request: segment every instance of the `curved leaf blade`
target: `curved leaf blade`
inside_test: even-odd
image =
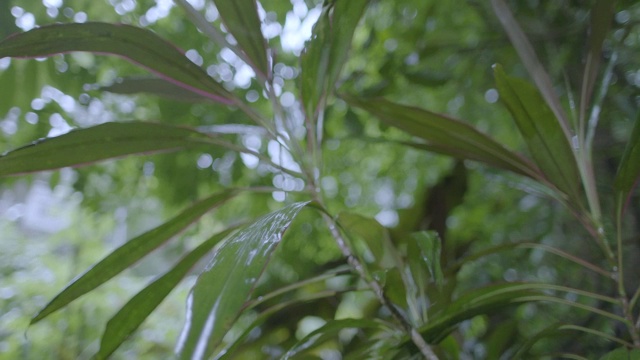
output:
[[[155,249],[179,233],[199,218],[211,210],[223,204],[237,194],[236,190],[228,190],[213,195],[194,204],[167,222],[130,240],[107,256],[74,280],[52,300],[31,320],[30,324],[34,324],[42,319],[104,283],[135,263]]]
[[[343,65],[345,63],[355,29],[369,0],[353,0],[349,1],[327,1],[319,20],[313,28],[311,40],[307,44],[300,60],[301,71],[300,90],[304,109],[308,119],[315,119],[319,104],[332,92]]]
[[[273,299],[286,293],[292,295],[283,298],[272,306],[260,312],[255,320],[242,331],[242,333],[230,342],[226,344],[224,349],[219,352],[215,358],[217,360],[229,359],[234,358],[235,352],[238,348],[244,344],[251,331],[266,321],[269,317],[278,312],[303,304],[328,298],[335,297],[346,290],[322,290],[317,292],[301,291],[296,291],[310,284],[321,282],[339,275],[349,274],[351,271],[348,266],[340,266],[313,278],[309,278],[283,287],[260,296],[247,304],[246,309],[255,309],[258,305],[266,303]]]
[[[12,35],[0,41],[0,58],[7,57],[29,58],[44,57],[67,52],[80,51],[115,55],[126,59],[135,64],[145,68],[165,79],[198,94],[228,105],[234,102],[234,97],[201,68],[192,62],[176,47],[149,30],[128,25],[93,22],[85,23],[59,24],[44,26],[22,33]]]
[[[539,292],[531,290],[529,284],[517,283],[509,283],[505,284],[498,284],[476,289],[466,293],[451,303],[445,304],[436,304],[429,310],[429,323],[420,328],[420,333],[428,343],[432,343],[437,342],[449,334],[451,330],[461,322],[465,320],[481,314],[489,314],[500,310],[509,305],[533,301],[531,296],[540,294]]]
[[[344,95],[343,99],[353,106],[358,107],[370,113],[380,119],[384,123],[398,128],[413,136],[427,140],[426,149],[463,159],[475,160],[488,165],[529,177],[542,182],[546,181],[535,165],[525,158],[507,149],[497,142],[468,124],[448,116],[413,107],[397,104],[381,98],[371,99],[358,98]]]
[[[442,271],[441,260],[442,242],[437,232],[433,231],[422,231],[411,234],[411,238],[418,246],[420,250],[420,254],[433,280],[437,285],[441,289],[444,281],[444,276]]]
[[[640,358],[640,349],[634,349],[630,350],[626,347],[620,347],[602,356],[599,360],[623,360],[636,359]]]
[[[583,76],[583,82],[581,91],[580,108],[580,118],[584,119],[587,110],[591,102],[591,98],[599,72],[598,72],[601,60],[603,44],[610,30],[615,12],[616,1],[604,0],[597,0],[591,8],[590,17],[590,26],[588,46],[587,47],[588,51]]]
[[[308,202],[298,202],[262,217],[227,240],[219,249],[205,271],[200,275],[187,300],[187,319],[175,350],[181,359],[203,359],[209,357],[241,312],[268,262],[270,257],[293,219]]]
[[[284,360],[288,359],[295,358],[307,351],[339,335],[340,331],[347,329],[387,329],[386,325],[378,321],[367,319],[355,319],[351,318],[347,319],[331,320],[319,328],[312,332],[296,343],[283,357]]]
[[[195,130],[185,127],[157,123],[135,122],[125,123],[106,123],[88,128],[73,130],[57,137],[40,139],[28,145],[8,152],[0,156],[0,177],[56,169],[71,166],[84,166],[98,161],[135,154],[172,151],[206,145],[210,146],[211,137]]]
[[[500,97],[515,120],[519,130],[526,142],[535,162],[552,184],[567,195],[576,203],[580,203],[581,197],[580,175],[574,154],[569,142],[556,118],[542,98],[536,88],[524,80],[507,76],[501,66],[495,65],[494,72]]]
[[[270,78],[270,62],[267,56],[267,46],[266,41],[261,32],[261,23],[258,13],[257,4],[255,0],[214,0],[215,5],[225,26],[234,37],[240,49],[246,56],[254,70],[262,74],[264,78]]]
[[[640,112],[635,121],[631,135],[628,141],[622,158],[616,175],[614,185],[620,196],[620,200],[624,201],[627,198],[640,177]]]
[[[155,280],[132,298],[109,320],[101,339],[100,348],[96,355],[96,359],[104,359],[111,355],[142,323],[187,274],[193,266],[217,244],[236,229],[231,228],[214,235],[205,241],[184,257],[169,271]]]
[[[570,125],[566,114],[561,105],[559,98],[553,88],[553,84],[549,75],[537,56],[533,47],[526,35],[516,20],[513,14],[504,0],[491,0],[491,4],[495,13],[502,25],[518,55],[537,87],[544,100],[555,116],[565,136],[570,138]]]
[[[100,87],[100,90],[120,94],[133,94],[144,93],[159,96],[167,99],[188,102],[203,102],[210,101],[211,99],[185,89],[171,82],[161,78],[149,77],[127,77],[119,80],[110,85]]]

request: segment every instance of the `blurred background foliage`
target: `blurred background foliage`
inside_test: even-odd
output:
[[[163,222],[192,201],[228,186],[274,186],[285,191],[300,190],[303,185],[230,151],[220,149],[205,153],[196,151],[125,158],[86,167],[1,180],[0,189],[0,357],[16,359],[88,359],[96,350],[107,318],[150,279],[204,239],[210,229],[249,219],[280,207],[285,194],[277,192],[238,197],[127,272],[25,332],[30,318],[66,283],[129,238]],[[400,234],[428,228],[438,230],[445,241],[445,260],[451,265],[464,256],[498,245],[526,241],[554,246],[595,263],[603,261],[594,243],[583,241],[587,235],[561,206],[531,190],[523,180],[471,162],[462,163],[392,142],[410,140],[404,132],[383,125],[363,111],[349,108],[341,99],[330,99],[326,115],[322,186],[329,210],[346,210],[371,217]],[[379,96],[465,119],[513,150],[527,151],[495,88],[491,66],[499,62],[510,75],[528,76],[487,1],[378,0],[371,3],[355,34],[352,48],[339,85],[339,92]],[[252,133],[252,122],[234,108],[140,94],[121,94],[116,87],[124,76],[146,76],[145,72],[118,58],[75,52],[39,61],[0,58],[0,149],[9,150],[39,138],[108,121],[154,120],[220,130],[226,123],[247,124],[246,135],[229,138],[259,151],[270,146]],[[170,0],[7,0],[0,2],[0,37],[52,22],[106,21],[147,27],[182,48],[193,61],[261,111],[268,113],[272,107],[241,63],[201,35]],[[613,212],[611,183],[638,108],[640,80],[640,4],[619,0],[611,33],[605,40],[604,64],[617,57],[603,106],[594,159],[605,215]],[[591,1],[530,1],[509,1],[510,6],[552,76],[566,108],[571,109],[580,87]],[[464,322],[455,334],[461,360],[509,358],[509,349],[557,321],[567,321],[613,333],[621,332],[599,318],[576,310],[543,303],[530,303],[490,316],[480,316]],[[513,249],[473,261],[458,269],[453,290],[458,293],[497,281],[536,281],[560,284],[604,294],[613,291],[584,269],[539,250]],[[298,56],[322,7],[320,1],[302,0],[260,2],[266,13],[263,31],[276,54],[275,82],[281,86],[280,102],[291,108],[298,74]],[[342,261],[340,252],[317,216],[303,212],[293,225],[257,290],[276,288],[307,277]],[[325,302],[309,302],[313,310],[295,307],[263,324],[250,338],[256,340],[260,332],[270,336],[243,348],[237,358],[273,357],[309,332],[307,327],[332,317],[332,306],[347,314],[366,314],[377,300],[357,292]],[[115,359],[153,359],[170,357],[184,317],[184,302],[192,276],[167,299],[130,341],[114,354]],[[595,355],[616,347],[609,342],[580,332],[545,339],[535,345],[539,350],[560,349]],[[635,194],[626,213],[630,289],[638,285],[640,202]],[[220,22],[211,1],[192,0],[211,22]],[[335,359],[335,349],[328,345],[322,358]],[[374,141],[380,137],[394,141]]]

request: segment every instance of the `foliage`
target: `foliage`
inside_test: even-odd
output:
[[[58,182],[50,170],[73,173],[72,186],[82,194],[84,208],[100,212],[130,201],[155,199],[164,206],[149,212],[170,220],[151,222],[72,281],[30,320],[35,329],[60,309],[73,306],[134,265],[162,247],[160,261],[147,269],[157,276],[110,317],[98,345],[78,351],[95,353],[96,359],[119,355],[130,336],[136,344],[136,331],[182,281],[191,282],[184,323],[174,349],[179,358],[341,358],[427,359],[556,357],[619,358],[640,352],[638,260],[637,195],[640,134],[632,60],[638,49],[638,5],[597,0],[590,4],[551,3],[528,7],[499,0],[484,3],[342,0],[314,2],[196,1],[176,0],[173,10],[159,2],[112,1],[116,17],[99,2],[80,12],[51,3],[45,11],[58,22],[26,30],[26,10],[16,5],[9,9],[24,31],[0,26],[0,80],[21,85],[0,104],[8,151],[0,158],[0,172],[8,188],[21,184],[14,176]],[[295,47],[294,19],[313,25],[308,41]],[[16,125],[22,109],[31,108],[23,117],[32,126]],[[5,268],[2,277],[11,280],[12,268]]]

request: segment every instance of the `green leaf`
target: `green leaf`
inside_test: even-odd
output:
[[[267,264],[272,253],[280,241],[284,232],[298,213],[309,202],[298,202],[290,205],[280,210],[264,216],[227,240],[219,249],[205,271],[200,275],[187,300],[187,319],[177,346],[179,357],[183,359],[201,359],[208,358],[230,328],[243,309],[258,280]]]
[[[341,212],[338,216],[336,220],[346,231],[351,236],[357,236],[363,243],[371,253],[376,262],[381,269],[389,268],[396,265],[391,256],[390,241],[388,231],[379,223],[374,219],[365,217],[358,214],[346,212]]]
[[[142,323],[177,285],[197,262],[205,255],[218,243],[230,234],[235,228],[225,230],[212,236],[184,257],[169,271],[155,280],[131,299],[108,321],[105,331],[102,336],[99,351],[96,355],[96,359],[105,359],[117,349]]]
[[[220,351],[216,358],[217,360],[236,359],[235,351],[240,347],[245,344],[245,341],[250,335],[253,330],[266,321],[273,315],[284,310],[289,310],[298,305],[314,302],[314,301],[325,300],[329,298],[336,299],[340,292],[341,291],[329,290],[318,292],[297,294],[293,300],[285,300],[274,305],[260,312],[252,323],[244,329],[244,331],[236,338],[226,345],[224,349]],[[256,304],[258,302],[253,302],[252,305]]]
[[[148,77],[131,77],[121,79],[108,86],[102,86],[99,90],[122,94],[130,94],[145,93],[162,97],[168,99],[187,102],[199,102],[210,101],[210,99],[193,92],[187,90],[169,81],[160,78]]]
[[[0,176],[14,175],[61,168],[71,166],[84,166],[102,160],[135,154],[172,151],[206,145],[211,146],[211,138],[207,135],[186,127],[155,123],[133,122],[125,123],[105,123],[93,127],[73,130],[68,133],[52,138],[45,138],[28,145],[8,152],[0,157]]]
[[[539,172],[535,165],[523,157],[510,151],[500,144],[470,125],[451,117],[426,110],[394,103],[381,98],[367,99],[348,96],[342,98],[351,105],[363,109],[377,117],[384,123],[401,129],[413,136],[421,138],[427,141],[422,148],[462,159],[476,160],[495,167],[533,178],[539,181],[544,181],[544,177]]]
[[[490,0],[495,13],[506,32],[513,46],[516,50],[523,64],[539,90],[544,100],[555,116],[566,138],[570,138],[570,129],[567,117],[562,107],[559,99],[553,88],[553,84],[549,75],[538,58],[532,46],[524,32],[519,25],[504,0]]]
[[[201,68],[189,60],[182,51],[149,30],[128,25],[93,22],[85,23],[59,24],[44,26],[22,33],[9,36],[0,42],[0,58],[7,57],[32,58],[51,56],[57,54],[78,51],[84,51],[102,54],[109,54],[122,57],[133,63],[148,69],[159,76],[184,88],[211,99],[223,103],[230,104],[235,101],[232,95],[213,79]]]
[[[313,28],[311,40],[307,44],[301,57],[300,91],[303,104],[308,119],[315,119],[320,105],[325,101],[327,96],[332,92],[348,53],[354,32],[369,0],[352,0],[350,1],[334,1],[326,5],[318,21]]]
[[[616,337],[594,329],[576,325],[557,323],[555,323],[534,334],[529,335],[526,341],[521,345],[516,353],[512,357],[513,360],[532,358],[529,352],[536,343],[542,339],[547,338],[557,338],[564,335],[562,332],[571,331],[573,332],[578,331],[597,336],[601,338],[601,340],[606,340],[624,345],[625,346],[632,347],[633,345]],[[607,357],[611,355],[615,356],[622,355],[627,355],[626,351],[621,351],[621,349],[626,350],[624,346],[600,358],[601,359],[612,359]],[[635,359],[635,357],[623,357],[620,359]],[[573,337],[575,335],[568,335],[567,338]],[[612,358],[617,360],[617,357]]]
[[[621,203],[628,197],[637,181],[640,176],[640,112],[635,121],[631,135],[628,141],[616,175],[614,185],[620,197]]]
[[[599,360],[625,360],[640,359],[640,350],[636,349],[630,350],[625,347],[621,347],[602,356]]]
[[[541,293],[530,290],[529,285],[521,283],[508,283],[506,284],[497,284],[470,291],[461,296],[451,303],[443,304],[434,304],[429,311],[429,323],[420,328],[420,332],[427,343],[436,343],[446,337],[460,322],[482,314],[490,314],[502,310],[509,305],[533,301],[530,297]]]
[[[598,71],[602,55],[602,47],[605,39],[610,30],[615,11],[615,5],[616,1],[608,0],[597,0],[592,7],[590,14],[591,19],[589,33],[588,50],[583,77],[580,106],[580,116],[584,118],[589,105],[598,74]]]
[[[497,86],[502,100],[512,115],[536,163],[551,183],[568,196],[575,203],[580,203],[581,197],[580,176],[574,154],[568,139],[564,134],[556,118],[544,101],[535,87],[524,80],[507,76],[501,66],[496,65],[494,69]]]
[[[104,283],[135,263],[161,245],[183,230],[203,215],[226,202],[238,193],[234,189],[215,194],[194,204],[175,217],[163,224],[143,234],[132,239],[117,249],[73,281],[51,301],[31,320],[30,324],[34,324],[59,309]]]
[[[341,319],[339,320],[333,320],[329,321],[321,327],[310,333],[294,345],[283,357],[283,359],[288,359],[295,358],[300,355],[304,354],[304,352],[314,348],[331,339],[337,337],[342,330],[355,328],[358,329],[377,329],[382,330],[387,329],[386,325],[378,321],[366,319]]]
[[[261,22],[258,15],[257,2],[253,0],[214,0],[214,3],[226,28],[233,36],[242,52],[246,55],[250,62],[250,66],[257,72],[262,74],[264,78],[269,78],[271,73],[270,68],[270,62],[267,56],[267,45],[261,31]]]
[[[424,261],[432,278],[436,283],[438,287],[442,286],[444,278],[441,266],[441,241],[436,231],[423,231],[411,234],[411,238],[416,242],[420,249],[421,254]]]

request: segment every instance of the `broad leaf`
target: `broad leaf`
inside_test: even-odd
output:
[[[262,74],[264,78],[270,78],[270,62],[267,56],[267,45],[261,31],[261,22],[259,18],[256,0],[214,0],[214,3],[227,30],[232,34],[241,50],[246,56],[254,70]]]
[[[347,54],[351,44],[353,34],[369,0],[352,0],[350,1],[326,1],[323,11],[318,21],[314,26],[311,39],[307,44],[301,58],[300,90],[304,109],[308,119],[315,119],[320,105],[333,90],[341,69],[347,58]]]
[[[309,202],[300,202],[288,206],[280,210],[264,216],[227,240],[219,249],[205,271],[200,275],[187,300],[187,319],[177,346],[177,351],[181,359],[204,359],[210,356],[241,312],[268,262],[271,255],[280,241],[284,232],[298,213]]]
[[[338,320],[332,320],[316,330],[310,333],[294,345],[283,357],[283,359],[289,359],[296,358],[305,352],[325,342],[338,336],[341,331],[345,329],[377,329],[382,330],[387,329],[387,326],[381,322],[367,319],[342,319]]]
[[[205,255],[218,243],[230,234],[235,229],[228,229],[212,236],[184,257],[169,271],[154,281],[128,301],[108,322],[102,337],[99,351],[96,355],[97,360],[106,358],[116,350],[142,323],[177,285],[197,262]]]
[[[31,324],[35,323],[104,283],[135,263],[161,245],[183,230],[203,215],[212,209],[221,205],[237,194],[235,190],[227,191],[213,195],[196,203],[169,221],[143,234],[132,239],[114,251],[83,274],[75,279],[31,320]]]
[[[20,148],[8,152],[0,157],[0,176],[14,175],[61,168],[71,166],[84,166],[102,160],[135,154],[172,151],[188,148],[207,146],[211,146],[211,137],[190,128],[156,123],[132,122],[125,123],[105,123],[93,127],[73,130],[68,133],[55,137],[42,139]]]
[[[108,86],[102,86],[99,90],[122,94],[130,94],[145,93],[173,100],[189,102],[199,102],[210,101],[211,99],[185,89],[171,82],[161,78],[147,77],[131,77],[121,79]]]
[[[22,33],[11,35],[0,42],[0,58],[7,57],[32,58],[51,56],[57,54],[78,51],[82,51],[120,56],[135,64],[146,68],[161,77],[191,91],[219,102],[230,104],[234,102],[234,97],[201,68],[192,62],[178,49],[149,30],[128,25],[93,22],[86,23],[59,24],[44,26]]]
[[[640,112],[635,121],[631,135],[627,143],[626,148],[618,169],[614,185],[621,199],[619,206],[621,206],[630,193],[640,177]]]
[[[376,116],[384,123],[401,129],[413,136],[426,140],[425,149],[459,158],[479,161],[491,166],[506,170],[544,182],[544,178],[533,164],[525,158],[507,149],[497,142],[468,124],[448,116],[417,108],[394,103],[381,98],[368,99],[343,96],[343,99],[351,105],[361,108]]]
[[[542,98],[536,88],[524,80],[507,76],[501,66],[497,65],[494,68],[497,86],[502,100],[512,115],[536,163],[551,183],[568,196],[575,203],[581,203],[581,194],[580,177],[574,154],[568,139],[563,132],[556,118]]]

